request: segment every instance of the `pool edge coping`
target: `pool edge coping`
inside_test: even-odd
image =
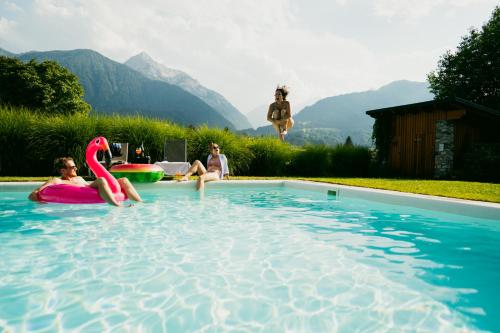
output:
[[[274,185],[279,185],[290,188],[319,191],[324,191],[326,195],[330,191],[334,190],[339,193],[338,198],[346,196],[398,205],[405,205],[423,209],[434,210],[468,216],[500,220],[500,203],[446,197],[389,190],[321,182],[302,180],[277,180],[236,180],[212,182],[205,183],[207,188],[213,188],[237,185],[239,184]],[[195,181],[179,182],[173,180],[153,183],[140,183],[136,184],[138,188],[146,188],[154,186],[175,186],[180,187],[193,186]],[[0,187],[5,186],[35,186],[43,184],[43,182],[31,181],[26,182],[0,182]]]

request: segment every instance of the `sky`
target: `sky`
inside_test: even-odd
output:
[[[273,102],[275,86],[282,83],[289,87],[289,99],[292,105],[304,105],[325,97],[377,88],[396,80],[425,81],[428,73],[436,68],[439,58],[448,50],[454,50],[471,27],[479,28],[488,21],[495,6],[500,4],[498,0],[211,0],[39,0],[31,1],[0,0],[0,47],[14,53],[55,50],[92,49],[115,61],[122,62],[141,52],[145,52],[158,62],[169,67],[184,71],[205,86],[220,93],[243,113]]]

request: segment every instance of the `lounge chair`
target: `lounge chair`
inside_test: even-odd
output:
[[[184,175],[187,171],[191,165],[187,160],[187,139],[166,139],[164,147],[164,161],[154,163],[160,166],[164,169],[166,175]]]
[[[111,143],[110,148],[112,156],[109,166],[110,166],[118,164],[126,164],[128,161],[128,148],[129,144],[127,143]],[[101,164],[106,165],[107,165],[104,154],[102,152],[98,152],[98,160]]]
[[[187,139],[169,139],[165,141],[164,148],[164,161],[173,162],[187,162]]]

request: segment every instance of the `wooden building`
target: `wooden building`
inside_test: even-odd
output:
[[[497,154],[500,146],[500,111],[476,104],[459,98],[441,101],[430,101],[367,111],[366,113],[375,119],[374,134],[378,149],[382,155],[380,159],[395,175],[420,178],[472,178],[467,176],[476,164],[491,169],[491,161],[480,161],[487,156],[481,156],[481,149],[490,151],[493,155]],[[497,172],[491,178],[499,178],[500,170],[475,170],[479,172]],[[498,162],[500,156],[493,156],[494,163]]]

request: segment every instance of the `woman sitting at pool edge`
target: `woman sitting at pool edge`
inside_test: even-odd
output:
[[[219,145],[215,143],[211,143],[209,146],[210,153],[207,159],[207,168],[198,160],[194,161],[192,165],[187,172],[180,181],[187,181],[191,175],[197,173],[199,176],[196,186],[197,190],[204,188],[204,182],[211,181],[223,179],[229,179],[229,171],[227,159],[225,155],[219,153],[220,149]]]

